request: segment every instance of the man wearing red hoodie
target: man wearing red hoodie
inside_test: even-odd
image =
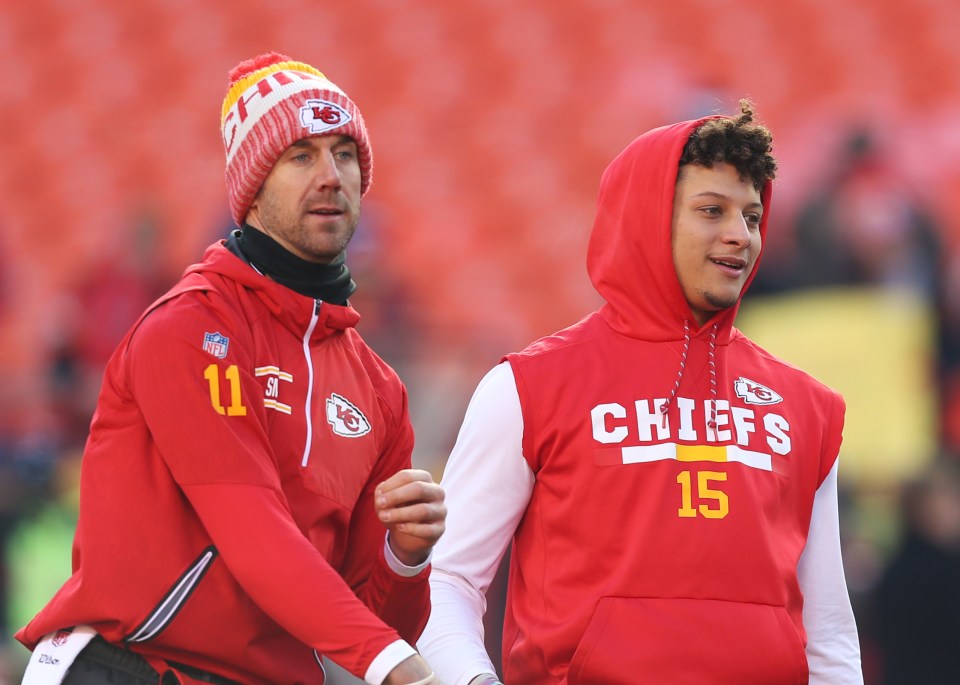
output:
[[[843,576],[838,533],[837,469],[845,404],[839,395],[751,342],[732,325],[742,296],[754,275],[768,223],[772,180],[776,169],[769,130],[754,121],[752,106],[744,100],[739,116],[705,118],[655,129],[637,138],[610,165],[603,176],[588,254],[588,273],[606,304],[581,321],[508,356],[483,379],[473,397],[441,483],[451,501],[445,537],[436,548],[431,580],[433,613],[418,646],[445,685],[479,685],[499,682],[483,645],[482,622],[486,591],[508,546],[512,542],[503,643],[504,681],[510,685],[850,685],[862,683],[857,632]]]
[[[314,67],[271,52],[240,64],[232,71],[221,120],[230,208],[239,228],[225,241],[212,245],[174,288],[148,309],[122,342],[108,364],[82,463],[80,514],[74,549],[72,577],[17,637],[34,652],[24,683],[228,683],[258,684],[323,683],[322,655],[373,685],[406,685],[433,682],[430,668],[412,647],[429,616],[429,554],[444,528],[443,492],[426,471],[410,469],[413,438],[403,383],[354,331],[359,315],[347,302],[355,287],[344,260],[372,174],[372,154],[362,115],[346,94]]]

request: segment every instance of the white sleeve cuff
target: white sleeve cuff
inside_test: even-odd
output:
[[[431,562],[433,554],[432,549],[429,553],[426,560],[420,564],[415,566],[407,566],[401,562],[392,550],[389,544],[389,531],[385,537],[384,550],[385,558],[388,565],[396,574],[402,577],[414,577],[423,571]]]
[[[392,670],[403,661],[417,653],[415,649],[403,640],[398,640],[385,647],[372,661],[365,674],[364,681],[370,685],[381,685]]]

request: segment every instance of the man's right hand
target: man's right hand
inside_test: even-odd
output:
[[[404,660],[393,669],[389,673],[383,681],[382,685],[409,685],[413,683],[418,683],[426,681],[428,683],[437,683],[436,679],[433,676],[433,671],[423,658],[418,655],[413,655]]]

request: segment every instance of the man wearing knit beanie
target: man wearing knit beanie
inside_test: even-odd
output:
[[[372,153],[364,121],[353,100],[315,68],[271,52],[240,64],[232,71],[221,117],[229,206],[238,228],[208,249],[201,260],[135,324],[108,365],[84,458],[73,576],[17,637],[34,652],[23,683],[237,683],[257,685],[324,682],[323,655],[371,685],[414,685],[434,682],[431,669],[412,647],[428,619],[430,552],[445,528],[443,492],[426,471],[410,468],[413,439],[405,388],[394,371],[366,345],[354,328],[360,316],[347,302],[356,287],[344,260],[372,174]]]

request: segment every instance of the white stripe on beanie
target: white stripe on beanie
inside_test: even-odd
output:
[[[308,73],[282,70],[268,75],[252,85],[242,94],[223,118],[222,132],[227,158],[229,164],[243,140],[269,110],[285,99],[297,94],[312,90],[334,92],[346,97],[345,93],[330,81]],[[262,93],[265,87],[270,89],[266,94]],[[281,82],[284,77],[290,80],[286,83]],[[276,78],[279,73],[280,79]]]

